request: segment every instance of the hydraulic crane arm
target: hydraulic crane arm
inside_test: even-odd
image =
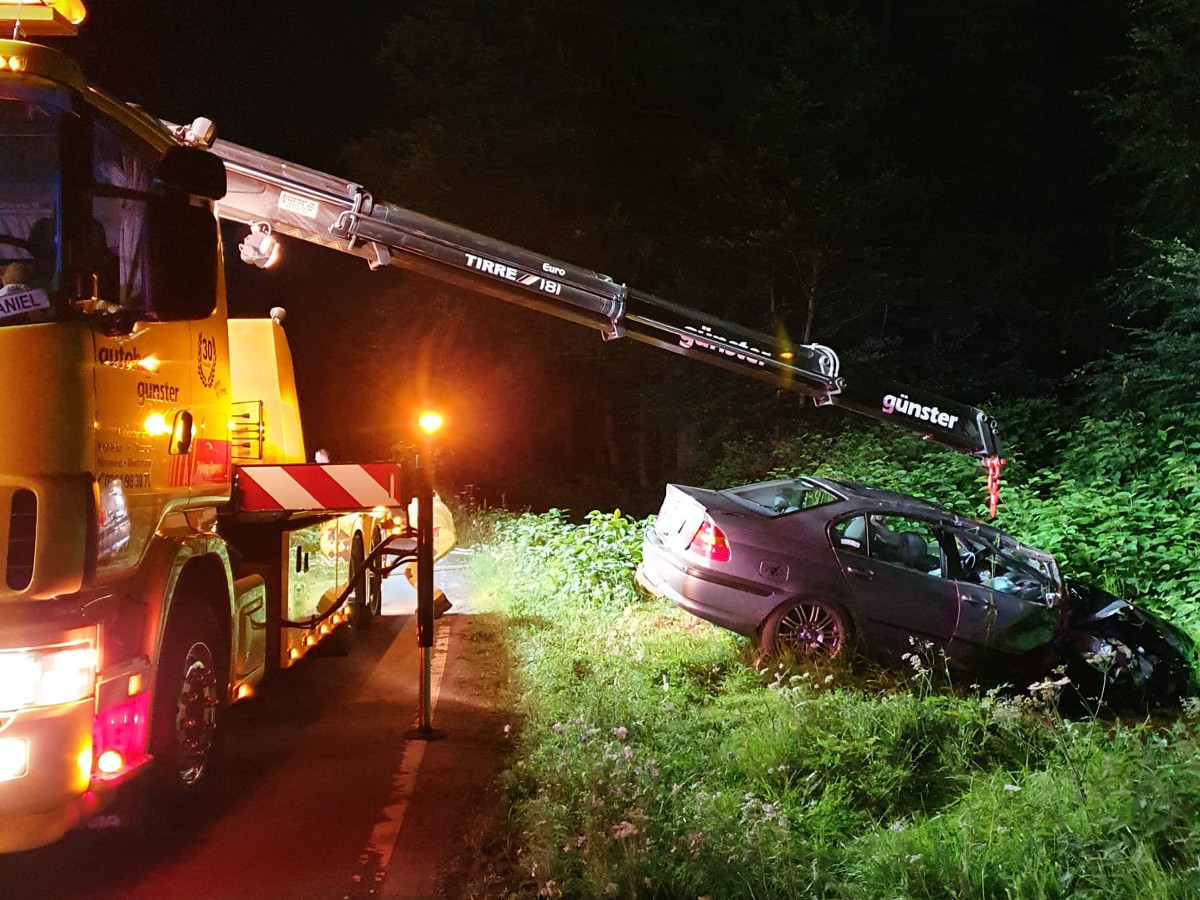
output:
[[[793,344],[618,284],[613,279],[375,199],[362,186],[213,137],[211,123],[198,119],[191,127],[165,124],[188,143],[208,148],[226,164],[228,192],[216,205],[219,216],[263,233],[288,236],[366,259],[372,268],[395,265],[597,329],[606,340],[625,336],[811,396],[818,405],[838,405],[921,434],[929,439],[979,457],[999,456],[997,422],[976,408],[924,392],[846,373],[833,349],[817,344]]]

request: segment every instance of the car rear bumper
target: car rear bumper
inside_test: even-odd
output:
[[[764,586],[733,577],[717,574],[676,560],[648,539],[643,546],[643,561],[635,570],[635,579],[642,588],[655,596],[664,598],[695,616],[732,631],[749,636],[756,633],[759,623],[777,603],[772,591]]]

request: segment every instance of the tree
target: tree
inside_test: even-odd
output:
[[[1119,70],[1093,98],[1117,155],[1108,177],[1121,188],[1126,199],[1121,268],[1105,285],[1108,298],[1124,313],[1115,354],[1086,370],[1094,401],[1110,414],[1127,409],[1161,415],[1193,417],[1200,413],[1200,395],[1193,369],[1200,358],[1200,256],[1195,249],[1200,238],[1197,211],[1200,207],[1200,111],[1200,8],[1180,0],[1142,0],[1130,4],[1126,51],[1118,58]]]

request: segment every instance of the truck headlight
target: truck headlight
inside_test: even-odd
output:
[[[62,645],[0,652],[0,711],[13,711],[31,707],[49,706],[77,701],[91,696],[94,690],[98,655],[94,642],[89,640]]]

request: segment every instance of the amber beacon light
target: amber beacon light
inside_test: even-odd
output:
[[[438,433],[445,426],[445,420],[441,413],[434,410],[427,410],[420,413],[417,420],[418,427],[425,435],[432,436]]]

